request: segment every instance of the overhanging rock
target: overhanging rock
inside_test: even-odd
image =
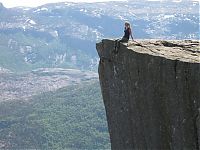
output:
[[[97,44],[97,50],[100,58],[99,71],[99,75],[103,98],[106,110],[112,149],[118,149],[122,150],[129,149],[166,149],[200,149],[200,117],[199,113],[200,105],[200,50],[199,41],[193,41],[189,40],[181,41],[142,40],[141,41],[129,43],[130,47],[123,43],[119,45],[113,40],[106,39]]]

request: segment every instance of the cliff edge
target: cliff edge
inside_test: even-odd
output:
[[[129,43],[129,46],[123,43],[119,44],[111,39],[106,39],[96,45],[100,59],[99,68],[99,75],[102,93],[105,106],[112,148],[118,150],[133,149],[137,150],[150,149],[158,150],[163,149],[200,149],[200,50],[199,41],[184,40],[182,41],[141,40],[136,42]]]

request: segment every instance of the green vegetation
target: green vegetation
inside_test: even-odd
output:
[[[78,85],[75,85],[52,92],[45,93],[34,97],[28,101],[3,102],[0,106],[0,143],[5,143],[5,148],[20,149],[28,149],[32,148],[41,149],[110,149],[109,134],[108,136],[107,125],[103,103],[100,91],[99,83],[96,81],[90,81],[88,82],[84,82]]]
[[[27,34],[29,33],[24,33],[20,31],[16,31],[16,33],[0,33],[0,67],[8,69],[14,72],[19,72],[30,71],[34,69],[41,68],[49,68],[60,67],[65,68],[84,69],[89,70],[90,63],[92,56],[83,51],[69,47],[59,39],[55,38],[48,39],[50,35],[48,35],[41,37],[35,33]],[[71,60],[74,55],[76,60]]]

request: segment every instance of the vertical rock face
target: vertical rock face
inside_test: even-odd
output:
[[[97,44],[97,50],[100,58],[99,71],[99,75],[103,98],[106,110],[112,149],[117,149],[121,150],[130,149],[159,149],[200,149],[200,117],[199,113],[200,107],[200,60],[199,41],[164,41],[146,40],[137,42],[133,42],[130,46],[121,43],[120,45],[113,40],[101,40],[103,41]]]

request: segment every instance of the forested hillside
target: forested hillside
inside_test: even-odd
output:
[[[66,148],[81,149],[110,149],[110,143],[107,128],[107,124],[105,116],[105,112],[98,82],[96,80],[91,82],[84,82],[79,85],[76,85],[61,89],[54,92],[48,92],[34,97],[28,101],[18,101],[1,103],[0,108],[0,148],[25,149],[35,148],[38,149],[62,149]]]

